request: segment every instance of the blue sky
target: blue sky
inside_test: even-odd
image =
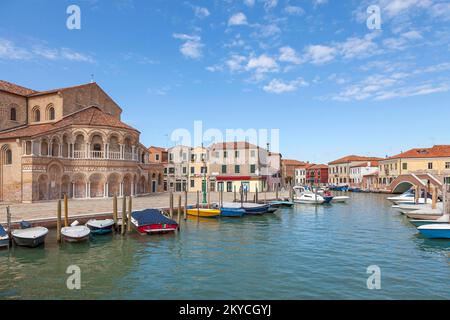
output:
[[[450,143],[450,2],[439,0],[377,0],[365,1],[309,0],[222,0],[197,1],[137,0],[31,1],[0,1],[0,78],[38,90],[43,90],[89,82],[91,75],[123,108],[123,120],[139,129],[144,145],[171,145],[167,137],[177,128],[193,129],[194,121],[202,120],[204,129],[280,129],[280,150],[284,157],[317,162],[327,162],[348,154],[362,154],[376,156],[392,155],[410,148]],[[81,8],[81,30],[70,30],[66,28],[67,8],[72,3]],[[381,30],[370,30],[367,26],[367,7],[378,4],[381,16]]]

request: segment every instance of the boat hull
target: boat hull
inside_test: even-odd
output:
[[[437,229],[425,228],[428,226],[423,226],[418,228],[419,232],[425,237],[429,239],[450,239],[450,230],[449,228],[445,229]]]
[[[259,207],[244,207],[245,213],[247,215],[262,215],[268,212],[269,208],[269,206],[263,206]]]
[[[245,214],[245,210],[244,209],[226,208],[221,208],[221,214],[219,214],[223,217],[241,217]]]
[[[14,243],[18,246],[28,247],[33,248],[37,247],[45,243],[46,234],[41,236],[36,238],[24,238],[16,236],[13,236]]]
[[[325,196],[323,197],[324,199],[324,203],[328,204],[332,202],[333,198],[332,196]]]
[[[409,212],[405,213],[408,218],[416,220],[436,220],[442,217],[442,214],[415,214],[414,211],[413,212]]]
[[[98,235],[102,235],[112,233],[114,226],[113,220],[109,221],[103,221],[99,223],[99,221],[87,221],[86,226],[91,230],[91,234]]]
[[[419,220],[413,219],[409,221],[412,224],[416,227],[419,227],[424,225],[441,224],[447,224],[450,222],[442,222],[435,220]]]
[[[6,237],[2,238],[0,238],[0,248],[10,247],[9,246],[9,244],[10,242],[8,237],[4,238]]]
[[[65,242],[76,243],[87,241],[89,239],[89,235],[81,237],[72,237],[64,235],[62,235],[62,237]]]
[[[200,209],[195,208],[193,209],[189,209],[187,210],[187,214],[191,216],[202,217],[206,217],[211,218],[220,216],[220,210],[214,209],[208,209],[198,208]]]
[[[332,198],[331,203],[346,203],[349,198],[350,197],[344,196],[336,196],[338,197],[333,197],[333,200]]]
[[[136,227],[137,232],[141,234],[150,234],[148,235],[155,234],[162,234],[166,233],[175,232],[178,228],[178,224],[151,224],[149,225],[145,225]]]

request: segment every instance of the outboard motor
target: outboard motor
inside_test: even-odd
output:
[[[27,229],[32,227],[31,223],[26,221],[22,221],[20,224],[21,229]]]

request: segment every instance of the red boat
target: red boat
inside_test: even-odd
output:
[[[156,234],[174,232],[179,228],[178,224],[173,220],[168,218],[162,214],[160,210],[154,209],[145,209],[147,210],[133,212],[131,216],[131,222],[134,226],[137,231],[141,234]]]

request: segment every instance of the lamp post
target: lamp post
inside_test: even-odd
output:
[[[207,192],[206,173],[206,168],[207,170],[206,164],[206,160],[203,153],[203,143],[202,145],[202,154],[203,172],[202,191],[202,196],[203,194],[202,201],[203,205],[206,205],[207,203]]]

